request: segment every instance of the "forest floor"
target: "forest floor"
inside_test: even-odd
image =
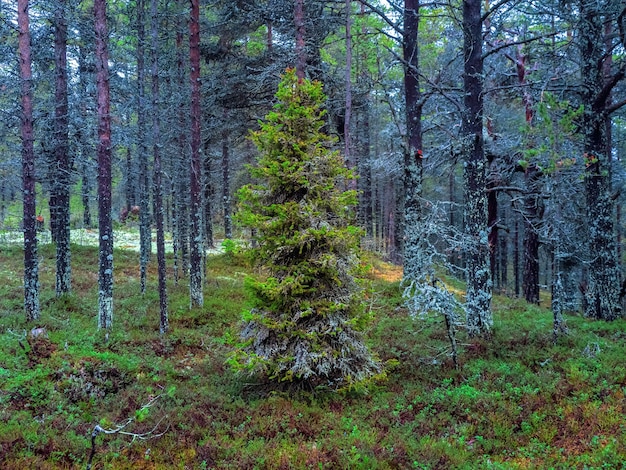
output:
[[[127,250],[140,251],[140,237],[137,229],[127,229],[121,230],[119,229],[114,231],[113,242],[114,240],[114,248]],[[71,243],[83,246],[90,246],[94,247],[98,246],[99,234],[98,229],[90,229],[82,228],[80,229],[72,229],[70,232]],[[0,247],[7,245],[19,245],[23,244],[23,232],[16,230],[0,230]],[[49,230],[38,231],[38,243],[47,244],[51,243],[51,234]],[[224,252],[220,244],[220,240],[217,240],[214,247],[207,248],[207,254],[215,254]],[[173,249],[171,238],[166,235],[165,249],[166,253],[172,253]],[[152,251],[156,254],[156,231],[152,232]]]
[[[387,366],[387,377],[362,389],[336,393],[272,393],[249,377],[239,376],[226,365],[246,301],[243,278],[255,272],[241,255],[227,253],[208,257],[204,307],[190,309],[186,282],[169,282],[170,333],[159,335],[155,262],[151,264],[148,293],[139,295],[138,254],[130,250],[115,250],[114,326],[107,335],[96,328],[97,290],[97,248],[73,244],[73,294],[59,298],[54,296],[54,250],[51,244],[40,246],[41,320],[28,324],[23,316],[22,253],[20,246],[1,245],[0,254],[0,469],[85,469],[93,449],[93,469],[474,469],[623,468],[626,461],[626,322],[622,319],[609,323],[587,320],[575,314],[566,316],[570,334],[553,343],[550,311],[507,297],[494,297],[494,330],[491,339],[468,338],[459,332],[460,353],[458,370],[451,361],[443,321],[440,317],[411,318],[403,307],[399,287],[400,269],[372,257],[370,306],[376,317],[367,334],[369,344]],[[36,326],[47,332],[34,338],[29,332]],[[119,432],[99,433],[92,439],[94,428]]]

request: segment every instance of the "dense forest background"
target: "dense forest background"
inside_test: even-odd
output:
[[[40,2],[2,5],[3,59],[2,179],[0,221],[4,229],[28,228],[18,207],[23,200],[32,207],[21,177],[35,188],[32,215],[45,219],[59,245],[59,291],[70,288],[65,228],[93,227],[106,221],[96,218],[96,185],[110,185],[110,201],[101,194],[98,200],[118,224],[139,220],[144,233],[153,224],[172,233],[178,275],[191,267],[191,284],[197,292],[200,242],[212,247],[216,238],[232,238],[233,193],[249,179],[244,166],[256,157],[247,135],[271,106],[281,72],[294,65],[303,76],[323,82],[327,97],[327,132],[339,136],[347,165],[357,172],[359,222],[365,230],[364,247],[382,252],[394,261],[426,266],[426,241],[446,255],[448,266],[468,273],[470,320],[478,333],[488,328],[491,289],[538,302],[540,288],[556,291],[557,309],[584,309],[588,317],[612,319],[621,313],[620,280],[623,126],[621,115],[624,66],[624,8],[619,2],[465,2],[461,3],[379,2],[211,2],[190,6],[185,2],[106,2],[106,15],[95,21],[93,3]],[[20,42],[20,53],[29,52],[31,78],[16,70],[18,12],[30,16],[29,42]],[[21,171],[20,147],[32,141],[31,175]],[[20,97],[31,95],[31,119],[21,119]],[[143,236],[143,271],[149,256],[149,239]],[[99,97],[106,84],[109,113]],[[29,121],[32,131],[21,140],[19,132]]]
[[[0,463],[10,468],[109,465],[115,468],[376,468],[526,468],[554,466],[622,465],[626,454],[623,422],[626,369],[623,365],[623,218],[626,136],[626,4],[613,0],[461,1],[173,0],[0,0],[0,337],[0,418]],[[97,250],[76,244],[76,233],[97,233]],[[137,238],[138,252],[114,249],[113,240]]]
[[[31,2],[1,2],[3,98],[0,223],[3,229],[34,231],[37,224],[46,223],[58,245],[58,293],[71,289],[68,229],[100,226],[102,243],[114,224],[139,224],[142,232],[142,273],[150,259],[150,227],[172,234],[176,278],[189,275],[192,302],[201,304],[201,260],[204,246],[213,246],[217,239],[249,236],[233,229],[234,192],[250,179],[244,165],[254,161],[256,151],[247,136],[272,106],[279,77],[289,67],[296,67],[300,76],[323,82],[327,100],[327,133],[337,136],[348,167],[358,173],[358,220],[366,232],[362,245],[408,267],[407,284],[422,282],[434,259],[468,281],[468,328],[478,334],[490,330],[489,299],[494,291],[539,302],[541,289],[552,291],[557,327],[562,310],[583,310],[588,317],[611,319],[621,315],[621,250],[624,131],[622,118],[625,14],[621,2],[418,2],[396,2],[182,2]],[[100,310],[108,308],[112,279],[106,280],[108,253],[101,261],[102,295]],[[35,279],[32,246],[26,261],[27,278]],[[26,299],[27,309],[36,318],[36,299]],[[163,234],[156,242],[162,252]]]

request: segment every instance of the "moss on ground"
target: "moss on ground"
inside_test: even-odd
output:
[[[258,469],[496,468],[621,468],[626,458],[626,369],[623,342],[626,336],[624,319],[609,323],[588,321],[574,314],[567,317],[570,335],[552,344],[551,312],[515,299],[499,297],[494,300],[494,334],[490,341],[461,337],[460,368],[455,370],[448,356],[446,336],[441,318],[411,319],[401,305],[397,270],[373,259],[371,307],[377,317],[368,335],[371,347],[387,364],[387,379],[364,390],[340,394],[267,394],[261,386],[233,373],[225,364],[244,304],[243,279],[250,270],[243,257],[233,254],[209,257],[204,309],[189,309],[187,283],[169,284],[171,334],[159,336],[155,271],[147,295],[141,297],[137,279],[138,253],[119,251],[115,253],[116,276],[114,326],[108,337],[96,330],[96,249],[76,246],[72,256],[75,293],[58,299],[54,297],[54,249],[41,247],[42,318],[36,325],[26,323],[22,309],[21,273],[22,253],[19,248],[3,247],[0,256],[0,469],[85,468],[91,447],[91,433],[96,424],[109,429],[130,419],[124,434],[99,434],[93,468],[163,469],[180,468]],[[47,337],[29,338],[27,332],[36,326],[46,328]]]

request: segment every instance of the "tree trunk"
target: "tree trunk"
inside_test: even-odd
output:
[[[178,117],[180,128],[177,132],[179,153],[180,157],[177,161],[177,166],[175,170],[175,184],[174,209],[177,227],[174,239],[177,249],[176,260],[180,260],[183,275],[187,277],[189,270],[189,227],[190,223],[189,216],[189,181],[188,174],[190,165],[186,134],[189,111],[187,101],[182,93]],[[181,14],[177,32],[176,39],[178,73],[177,78],[179,90],[184,90],[186,86],[186,68],[183,45],[183,32],[186,27],[186,21]],[[179,0],[181,11],[185,8],[186,0]]]
[[[19,32],[18,39],[19,65],[21,84],[22,119],[21,124],[22,154],[23,204],[24,254],[24,304],[26,319],[30,321],[39,319],[40,313],[36,221],[35,167],[33,119],[33,103],[30,36],[29,23],[28,0],[18,0],[18,24]]]
[[[138,117],[137,130],[139,161],[140,215],[140,285],[141,293],[145,294],[146,288],[147,270],[152,252],[151,214],[148,151],[146,143],[146,121],[145,74],[145,60],[144,56],[145,46],[145,7],[144,0],[137,0],[137,17],[138,37],[136,54],[137,54],[138,95],[137,112]]]
[[[99,214],[99,305],[98,328],[111,328],[113,315],[113,236],[111,214],[111,141],[110,108],[108,73],[108,63],[106,11],[106,0],[94,0],[95,29],[96,37],[96,78],[97,100],[98,130],[98,192]]]
[[[373,219],[373,203],[372,174],[370,148],[370,116],[369,112],[370,102],[370,98],[367,94],[360,104],[356,117],[356,124],[358,137],[357,148],[359,166],[358,170],[359,176],[358,184],[359,188],[359,205],[360,223],[365,229],[367,238],[374,238]]]
[[[488,237],[490,275],[493,283],[498,277],[497,269],[498,269],[497,263],[498,241],[499,236],[498,215],[498,191],[494,190],[490,190],[487,194],[487,215]],[[486,185],[488,189],[492,189],[498,186],[500,183],[490,170]],[[492,154],[488,159],[488,165],[491,166],[496,157]]]
[[[500,293],[508,295],[508,248],[509,230],[500,235],[499,240],[499,280]],[[508,212],[504,206],[501,210],[501,219],[508,222],[509,220]]]
[[[490,307],[492,292],[489,263],[486,187],[486,163],[483,136],[483,70],[481,4],[481,0],[465,0],[463,4],[464,60],[464,113],[462,127],[462,134],[465,162],[465,208],[464,212],[465,230],[468,244],[466,258],[467,292],[466,296],[467,326],[470,335],[477,335],[489,333],[493,323]]]
[[[343,132],[344,134],[344,156],[346,164],[351,169],[355,169],[355,163],[353,160],[351,145],[351,127],[352,109],[352,38],[351,27],[352,23],[351,12],[351,0],[345,0],[346,20],[346,57],[345,80],[345,112]],[[356,181],[349,181],[350,189],[356,189]]]
[[[513,261],[514,283],[514,289],[515,297],[520,297],[520,277],[519,254],[519,222],[516,216],[514,228],[514,237],[513,246],[514,244],[513,253]]]
[[[92,171],[90,142],[92,135],[93,128],[89,123],[90,117],[87,107],[87,102],[92,99],[89,89],[89,84],[93,81],[92,77],[94,70],[94,64],[89,61],[88,56],[88,51],[92,50],[93,39],[90,35],[94,33],[88,29],[85,22],[81,21],[80,25],[86,25],[79,28],[81,39],[81,43],[79,46],[79,80],[81,96],[80,115],[82,122],[85,123],[84,128],[78,130],[78,138],[80,147],[81,159],[80,169],[81,173],[81,201],[83,209],[83,228],[92,228],[91,206],[91,175]]]
[[[222,193],[223,209],[224,225],[225,239],[232,239],[232,220],[231,207],[230,184],[230,169],[229,146],[229,132],[225,129],[222,133]]]
[[[56,220],[54,224],[56,230],[53,237],[56,243],[56,297],[71,291],[70,234],[70,205],[71,163],[69,154],[68,133],[69,118],[68,113],[67,56],[67,23],[65,14],[66,0],[60,0],[54,18],[55,31],[54,35],[55,47],[55,100],[54,141],[55,179],[52,186],[56,207],[51,213],[56,214]]]
[[[306,61],[307,63],[305,40],[304,13],[303,4],[305,0],[294,0],[294,16],[296,44],[295,55],[296,53],[296,74],[299,79],[304,79],[306,74]]]
[[[406,107],[406,125],[407,133],[404,154],[404,168],[402,189],[404,193],[403,208],[404,206],[403,220],[398,224],[401,235],[395,239],[402,240],[401,247],[396,247],[404,263],[404,279],[410,281],[417,280],[426,267],[422,245],[423,245],[421,225],[423,216],[421,203],[423,166],[422,161],[422,107],[419,79],[419,50],[418,43],[419,11],[420,5],[419,0],[405,0],[404,9],[403,53],[404,67],[404,84]]]
[[[165,334],[169,327],[167,299],[164,224],[163,193],[162,180],[162,169],[160,153],[160,105],[158,46],[158,0],[152,0],[151,4],[152,36],[152,87],[153,137],[153,156],[154,186],[154,205],[157,236],[158,287],[160,303],[160,333]]]
[[[201,191],[202,173],[200,153],[201,135],[201,113],[200,74],[200,45],[199,0],[190,0],[191,4],[190,31],[190,63],[191,71],[190,75],[191,85],[191,159],[190,186],[191,208],[191,242],[190,265],[190,306],[203,306],[203,272],[202,263],[204,251],[202,229],[202,195]]]
[[[83,208],[83,228],[91,228],[92,224],[90,204],[91,204],[90,194],[91,188],[91,182],[89,176],[90,167],[87,161],[83,161],[82,166],[81,200]],[[84,151],[81,157],[86,158],[86,154]]]
[[[129,144],[126,149],[126,174],[125,178],[126,182],[125,188],[126,206],[127,213],[131,213],[132,207],[136,205],[135,198],[135,186],[133,166],[132,156],[131,145]],[[129,119],[125,122],[129,125]]]
[[[540,268],[539,261],[539,229],[542,222],[543,214],[543,204],[541,200],[541,182],[543,174],[536,165],[530,164],[526,170],[525,175],[526,188],[523,200],[524,208],[524,238],[523,243],[524,247],[523,258],[524,258],[522,284],[525,300],[530,303],[539,304],[540,300],[539,277]]]
[[[607,129],[607,121],[609,117],[607,106],[610,100],[611,86],[606,85],[602,66],[605,59],[603,31],[603,9],[600,4],[581,0],[579,28],[582,58],[581,68],[583,80],[582,97],[584,108],[582,131],[584,136],[585,186],[587,207],[588,249],[590,259],[588,268],[589,280],[586,292],[586,303],[585,316],[596,319],[613,320],[621,315],[621,304],[619,298],[621,274],[615,241],[614,218],[614,202],[611,196],[611,151]]]

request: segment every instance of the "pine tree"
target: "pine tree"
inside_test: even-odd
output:
[[[259,164],[250,171],[261,183],[244,186],[239,193],[240,209],[236,217],[243,227],[258,229],[258,245],[254,252],[256,261],[266,269],[267,279],[247,281],[254,307],[244,314],[244,325],[241,333],[244,343],[235,356],[237,365],[272,381],[297,386],[340,388],[360,382],[381,372],[381,366],[364,344],[361,332],[368,318],[364,308],[362,289],[355,275],[360,269],[359,248],[361,230],[352,224],[357,200],[356,191],[343,191],[354,174],[345,167],[339,152],[330,150],[333,140],[320,131],[324,124],[322,106],[325,99],[320,83],[299,79],[294,70],[287,70],[277,92],[278,103],[251,138],[260,151]]]

